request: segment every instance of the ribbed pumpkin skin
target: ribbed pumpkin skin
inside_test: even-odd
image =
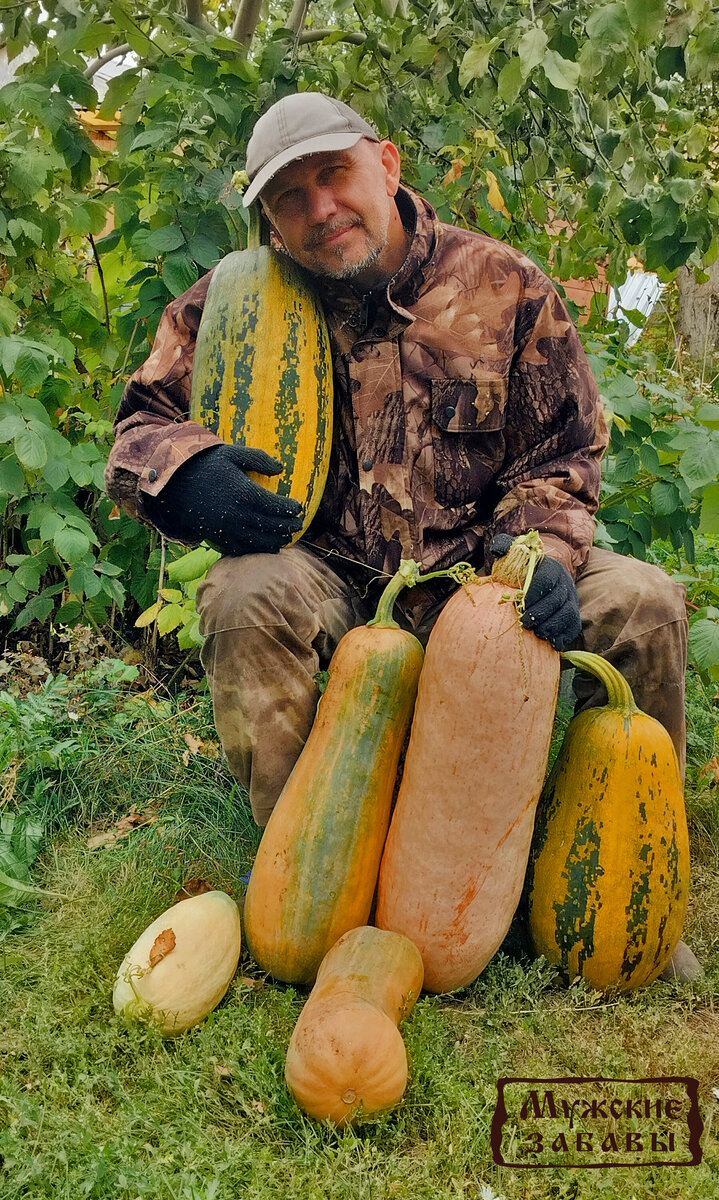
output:
[[[118,972],[113,992],[113,1004],[117,1014],[155,1023],[164,1035],[179,1034],[205,1018],[221,1001],[237,968],[241,947],[240,911],[232,898],[220,891],[211,891],[182,901],[168,908],[142,933],[126,956]],[[154,966],[150,967],[150,953],[157,938],[170,929],[175,939],[175,947]]]
[[[398,628],[361,626],[347,633],[341,640],[330,663],[330,677],[307,742],[266,826],[254,863],[245,902],[244,923],[248,945],[258,964],[276,978],[293,983],[312,984],[324,955],[344,932],[368,922],[382,850],[388,826],[398,761],[412,714],[423,653],[415,636]]]
[[[390,1108],[400,1101],[407,1084],[407,1055],[398,1024],[409,1014],[421,991],[423,974],[421,957],[416,947],[402,936],[367,926],[349,931],[329,950],[319,969],[317,981],[294,1029],[287,1053],[285,1079],[300,1108],[318,1120],[329,1119],[341,1125],[349,1123],[360,1114],[369,1115]]]
[[[571,722],[539,805],[528,877],[530,928],[536,952],[562,968],[569,979],[579,975],[598,991],[614,986],[626,991],[650,982],[664,969],[679,939],[687,908],[689,884],[689,842],[679,766],[670,736],[658,721],[638,711],[628,721],[607,707],[583,712]]]
[[[285,470],[279,477],[253,476],[271,491],[297,499],[304,507],[304,527],[293,540],[299,539],[317,510],[326,481],[331,447],[333,396],[331,357],[325,321],[320,305],[292,265],[283,261],[269,246],[233,252],[220,261],[211,281],[198,333],[194,361],[190,416],[227,442],[262,449],[283,463]]]
[[[418,945],[424,962],[426,991],[447,992],[468,984],[479,975],[501,944],[520,898],[528,858],[534,815],[546,771],[559,683],[560,655],[529,631],[520,630],[514,605],[502,599],[516,593],[492,580],[462,588],[448,601],[430,635],[401,783],[380,869],[376,925],[403,933]]]

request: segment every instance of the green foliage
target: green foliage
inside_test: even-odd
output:
[[[188,649],[199,640],[192,579],[158,596],[159,554],[155,536],[126,516],[116,517],[102,491],[116,408],[127,376],[148,356],[163,309],[230,250],[246,244],[245,214],[234,182],[255,117],[271,100],[297,88],[319,87],[352,102],[401,146],[406,181],[420,188],[444,218],[512,241],[560,279],[595,276],[603,263],[612,282],[622,282],[631,252],[666,279],[683,263],[698,269],[717,257],[716,108],[712,79],[718,62],[719,18],[707,0],[553,5],[453,0],[357,0],[354,6],[311,5],[304,32],[296,40],[286,29],[290,2],[271,5],[247,53],[231,38],[235,6],[228,0],[207,0],[205,28],[191,24],[176,7],[152,0],[138,14],[123,0],[91,0],[83,6],[51,0],[43,12],[20,5],[2,9],[0,30],[11,60],[29,46],[36,54],[0,92],[0,256],[0,509],[4,523],[0,571],[0,616],[16,631],[33,622],[104,622],[115,609],[151,610],[164,631],[176,630]],[[663,537],[692,564],[694,536],[719,527],[719,428],[715,405],[705,413],[649,371],[635,381],[636,361],[615,341],[602,342],[598,313],[593,335],[603,393],[616,415],[605,493],[605,537],[621,551],[638,554]],[[89,61],[122,43],[133,52],[99,104]],[[83,107],[120,120],[113,149],[98,147],[81,118]],[[716,638],[707,625],[693,632],[698,656],[708,663]]]

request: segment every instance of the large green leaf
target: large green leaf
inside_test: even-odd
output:
[[[43,437],[36,429],[28,425],[16,435],[13,442],[15,451],[20,462],[29,470],[38,470],[43,467],[47,459],[47,448]]]
[[[690,490],[694,492],[716,482],[719,477],[719,431],[709,430],[693,442],[690,446],[682,455],[679,461],[679,471]]]
[[[657,39],[664,25],[667,15],[667,5],[666,0],[626,0],[626,9],[629,20],[640,44],[646,45]]]
[[[522,75],[525,79],[542,61],[547,47],[548,39],[546,32],[538,25],[534,25],[531,29],[527,30],[520,39],[517,47],[521,68]]]
[[[719,483],[715,483],[706,488],[702,496],[701,515],[699,530],[701,534],[719,536]]]
[[[714,680],[719,680],[719,621],[708,618],[701,618],[690,623],[689,642],[691,654],[699,670],[710,676]]]
[[[580,74],[580,65],[576,62],[563,58],[556,50],[548,49],[543,56],[542,65],[548,80],[557,89],[569,91],[574,91],[578,86]]]
[[[465,87],[475,79],[482,79],[487,73],[490,59],[494,51],[502,41],[502,37],[495,37],[490,39],[476,42],[465,52],[459,67],[459,81],[461,86]]]
[[[68,525],[63,525],[53,537],[53,543],[58,554],[63,559],[72,565],[79,563],[83,560],[90,548],[90,542],[86,535],[79,530]]]
[[[164,254],[176,250],[185,244],[185,238],[181,228],[176,225],[168,224],[151,231],[146,240],[146,246],[156,254]]]
[[[162,278],[172,296],[176,297],[182,294],[196,282],[198,278],[197,268],[187,252],[178,252],[167,255],[163,263],[162,270]]]
[[[680,504],[680,497],[676,485],[669,481],[659,480],[652,485],[650,493],[653,508],[657,514],[667,516],[676,511]]]
[[[592,41],[596,41],[602,49],[608,48],[621,49],[625,47],[630,39],[631,30],[626,3],[622,4],[616,3],[601,3],[594,6],[593,10],[586,22],[586,28],[587,34]]]

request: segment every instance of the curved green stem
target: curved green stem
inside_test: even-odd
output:
[[[608,695],[608,708],[621,713],[626,717],[640,711],[636,704],[630,687],[623,675],[605,659],[599,655],[583,651],[562,652],[562,657],[574,666],[595,676],[605,685]]]
[[[369,627],[394,628],[400,627],[393,617],[394,605],[401,591],[406,587],[410,587],[438,578],[453,578],[457,583],[464,584],[478,577],[469,563],[461,562],[447,569],[428,573],[424,575],[420,575],[420,564],[413,560],[402,560],[398,569],[385,588],[380,597],[374,618],[366,622]]]
[[[247,249],[256,249],[260,247],[262,243],[262,228],[260,206],[257,200],[248,207],[248,219],[249,217]]]

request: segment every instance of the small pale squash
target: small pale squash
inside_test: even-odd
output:
[[[421,991],[423,974],[421,957],[416,947],[403,936],[367,926],[348,931],[327,953],[320,966],[316,983],[294,1029],[287,1053],[285,1073],[286,1083],[299,1106],[310,1116],[344,1125],[393,1107],[400,1101],[406,1088],[408,1071],[406,1049],[397,1025],[410,1013]]]
[[[333,399],[332,364],[327,328],[320,303],[296,267],[269,247],[259,245],[259,230],[252,225],[249,248],[226,255],[214,270],[198,332],[193,365],[190,416],[227,442],[262,449],[283,463],[284,472],[276,477],[253,475],[265,488],[302,503],[304,513],[303,527],[293,540],[300,538],[316,513],[326,481],[331,450]]]
[[[164,1035],[178,1034],[203,1020],[221,1001],[237,968],[241,947],[240,915],[236,903],[223,891],[209,891],[177,903],[161,914],[140,936],[122,962],[114,985],[113,1000],[115,1011],[126,1018],[156,1024]]]
[[[426,990],[446,993],[472,982],[482,971],[503,941],[522,893],[536,806],[546,771],[559,684],[560,655],[547,643],[521,627],[519,612],[537,560],[543,552],[537,533],[515,539],[508,555],[496,562],[492,578],[469,584],[448,600],[429,638],[402,779],[381,864],[375,924],[407,935],[423,954]]]
[[[679,764],[671,737],[660,723],[637,708],[625,678],[602,657],[582,652],[571,652],[563,656],[575,666],[596,675],[607,687],[608,705],[583,712],[571,721],[539,805],[527,881],[530,930],[535,950],[571,978],[580,976],[596,990],[637,988],[653,980],[664,969],[679,940],[687,908],[690,873],[688,833]]]

